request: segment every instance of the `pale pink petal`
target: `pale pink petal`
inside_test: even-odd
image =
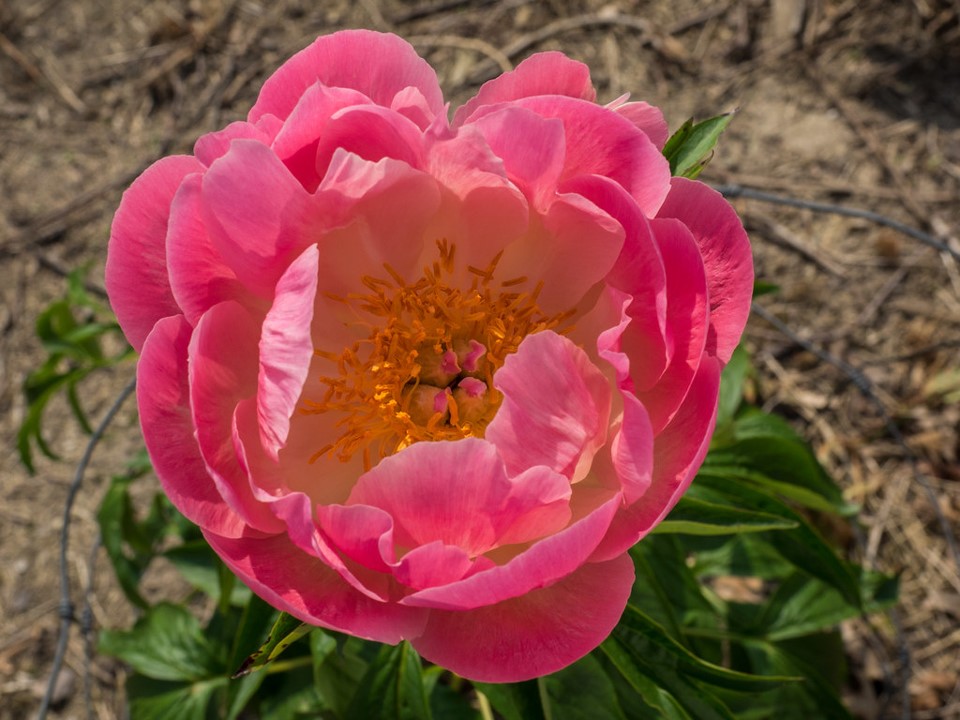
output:
[[[319,81],[325,85],[351,88],[359,91],[381,106],[390,107],[396,95],[409,87],[416,87],[423,96],[430,111],[434,114],[443,113],[443,99],[435,73],[426,61],[419,57],[413,47],[397,36],[365,30],[346,30],[317,38],[315,42],[289,59],[267,79],[255,104],[249,114],[249,120],[255,121],[266,112],[283,119],[287,118],[306,89]]]
[[[577,482],[587,473],[593,456],[605,442],[611,402],[611,390],[608,380],[592,363],[586,353],[566,338],[550,330],[525,337],[516,353],[509,356],[494,377],[494,385],[503,395],[502,404],[484,434],[487,440],[497,446],[510,474],[517,474],[530,467],[543,465]]]
[[[507,102],[531,96],[548,95],[560,95],[587,101],[592,103],[597,96],[590,80],[589,68],[584,64],[573,60],[559,52],[551,51],[532,55],[519,64],[513,71],[504,73],[484,84],[475,96],[457,110],[453,125],[463,125],[480,106]]]
[[[425,132],[436,120],[446,121],[445,114],[435,116],[434,110],[430,108],[430,103],[419,89],[409,85],[395,95],[390,105],[390,109],[407,118]]]
[[[679,411],[668,426],[656,437],[653,474],[649,490],[634,503],[622,509],[614,520],[606,536],[591,558],[592,562],[610,559],[623,553],[643,537],[666,516],[689,486],[706,455],[714,427],[719,387],[720,366],[716,359],[705,357],[701,363],[699,371]]]
[[[416,548],[405,554],[394,571],[395,578],[404,585],[415,590],[447,584],[461,579],[472,570],[474,563],[469,554],[462,548],[445,544],[440,541],[435,541]]]
[[[202,176],[197,174],[187,177],[179,188],[171,206],[170,219],[167,235],[167,262],[172,293],[188,321],[195,325],[203,313],[211,307],[226,300],[249,300],[246,290],[223,260],[213,244],[204,224],[201,192]]]
[[[534,543],[527,549],[505,563],[471,575],[464,579],[445,586],[427,588],[412,594],[401,600],[403,604],[447,610],[469,610],[502,602],[556,582],[576,571],[586,561],[601,542],[623,500],[620,493],[604,492],[601,503],[564,529]]]
[[[658,149],[662,150],[669,136],[668,125],[660,109],[641,101],[623,103],[613,108],[618,114],[626,118],[646,134]]]
[[[564,128],[562,122],[556,119],[543,118],[531,111],[520,108],[507,106],[502,109],[484,116],[468,126],[477,128],[482,134],[492,150],[502,161],[508,177],[525,192],[538,208],[546,209],[556,194],[558,180],[564,165],[565,149]]]
[[[196,443],[189,404],[189,390],[187,382],[187,352],[192,329],[185,319],[178,315],[159,320],[143,345],[137,369],[137,394],[141,426],[151,462],[165,492],[176,507],[192,522],[225,536],[236,537],[242,535],[247,526],[221,496],[207,470]]]
[[[311,327],[317,283],[319,253],[316,245],[311,245],[287,269],[277,284],[274,302],[263,321],[259,345],[258,410],[261,439],[264,449],[272,459],[277,460],[280,449],[285,445],[289,431],[291,418],[295,410],[314,355]]]
[[[271,134],[256,124],[243,121],[235,121],[221,130],[208,133],[200,136],[194,145],[194,154],[199,161],[208,166],[228,151],[231,143],[234,139],[248,139],[257,141],[265,145],[269,146],[273,140]]]
[[[393,643],[420,635],[428,614],[421,610],[372,599],[354,589],[321,560],[304,553],[284,535],[254,536],[232,539],[217,536],[211,532],[205,532],[205,538],[236,575],[247,585],[270,604],[308,623],[380,642]]]
[[[414,646],[424,658],[471,680],[485,682],[516,682],[542,676],[560,669],[579,659],[598,646],[611,632],[619,620],[628,600],[634,579],[634,566],[628,555],[623,555],[608,562],[587,564],[550,586],[532,591],[520,597],[466,612],[432,610],[422,635],[412,640]]]
[[[748,238],[736,213],[720,193],[702,183],[681,178],[673,178],[670,191],[659,213],[659,217],[676,218],[687,226],[698,244],[706,271],[710,304],[710,329],[707,341],[707,351],[716,356],[726,364],[739,341],[749,314],[754,279],[752,257]]]
[[[651,220],[667,273],[668,306],[667,311],[667,336],[671,349],[671,361],[668,367],[655,385],[638,388],[636,394],[648,411],[656,433],[666,426],[682,402],[696,374],[705,345],[709,326],[707,288],[707,279],[696,243],[689,231],[681,222],[668,219]],[[627,330],[622,348],[633,358],[644,351],[644,338]]]
[[[566,153],[561,181],[581,175],[599,175],[609,177],[625,188],[636,201],[641,212],[648,217],[656,215],[669,189],[670,175],[669,164],[648,136],[627,119],[604,107],[566,97],[534,97],[517,101],[520,106],[529,109],[546,118],[557,118],[563,121],[566,140]]]
[[[394,522],[389,513],[382,509],[366,505],[329,505],[317,507],[317,518],[319,530],[329,541],[332,545],[352,559],[373,570],[384,572],[390,572],[395,560],[393,537]]]
[[[257,319],[239,304],[229,301],[215,306],[203,316],[194,331],[189,346],[189,376],[191,406],[200,450],[220,493],[228,504],[252,527],[267,532],[278,532],[283,526],[269,509],[254,497],[246,473],[238,460],[233,442],[234,413],[239,401],[256,393],[258,368],[257,344],[259,332]]]
[[[638,500],[648,490],[652,480],[654,460],[654,433],[646,409],[634,395],[628,392],[621,392],[623,407],[623,413],[620,419],[619,426],[614,433],[610,448],[612,463],[623,492],[625,503],[630,504]]]
[[[250,291],[272,299],[274,286],[285,269],[306,247],[317,240],[320,208],[270,149],[257,141],[241,139],[233,141],[228,152],[213,163],[203,178],[202,195],[205,223],[217,250],[225,262]]]
[[[203,165],[192,156],[170,156],[157,161],[141,174],[125,192],[112,224],[105,271],[105,283],[117,319],[131,345],[138,351],[152,328],[160,319],[181,313],[171,291],[167,275],[165,243],[171,203],[181,182],[189,175],[204,170]]]
[[[328,87],[318,82],[311,86],[305,91],[273,142],[273,150],[307,191],[314,192],[323,175],[317,170],[317,147],[333,114],[342,109],[353,106],[371,103],[370,99],[358,91],[346,88]]]

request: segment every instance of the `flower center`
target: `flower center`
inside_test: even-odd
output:
[[[306,400],[301,411],[310,415],[336,411],[343,415],[336,424],[339,436],[312,455],[311,462],[326,454],[346,462],[361,450],[366,468],[371,467],[371,456],[382,458],[416,442],[481,437],[503,399],[493,385],[493,375],[527,335],[548,329],[569,330],[560,326],[573,315],[573,310],[546,316],[536,304],[543,283],[528,292],[516,289],[528,283],[526,276],[497,281],[494,276],[502,253],[498,253],[486,268],[467,267],[470,278],[465,289],[450,281],[455,267],[455,245],[438,240],[439,257],[411,284],[385,263],[386,277],[365,276],[360,279],[369,292],[327,297],[350,307],[357,319],[353,324],[370,330],[369,336],[338,353],[317,349],[315,354],[334,363],[339,373],[319,377],[327,389],[323,400]]]

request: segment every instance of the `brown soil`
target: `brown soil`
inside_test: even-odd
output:
[[[960,4],[954,0],[663,0],[603,2],[587,0],[498,0],[483,2],[236,0],[51,0],[0,2],[0,490],[0,720],[33,715],[49,674],[58,625],[57,560],[61,514],[74,467],[87,441],[62,404],[53,405],[45,428],[65,462],[41,461],[34,477],[19,464],[13,439],[24,412],[20,383],[44,356],[32,327],[38,311],[64,291],[63,271],[91,262],[91,281],[99,286],[111,214],[130,179],[161,154],[188,151],[196,136],[245,115],[262,81],[280,62],[321,33],[358,26],[393,30],[409,38],[438,70],[448,98],[461,103],[484,77],[536,50],[559,49],[589,64],[603,102],[627,92],[663,107],[673,128],[689,117],[741,109],[703,178],[872,209],[957,243],[960,215]],[[853,500],[862,505],[863,547],[850,540],[851,555],[882,569],[902,573],[903,601],[895,616],[850,623],[845,629],[852,676],[848,701],[863,718],[880,717],[883,694],[894,694],[885,715],[902,718],[905,698],[913,718],[960,718],[960,574],[947,549],[938,514],[956,529],[960,524],[960,446],[960,269],[952,258],[869,222],[750,201],[736,202],[754,239],[758,277],[782,288],[758,301],[799,335],[863,370],[907,446],[898,445],[878,411],[843,372],[806,351],[758,316],[751,320],[747,340],[760,374],[754,388],[759,403],[794,420]],[[69,562],[75,596],[90,576],[98,504],[111,474],[117,473],[140,441],[131,403],[95,457],[74,510]],[[74,630],[54,716],[85,717],[84,648]],[[92,607],[96,627],[123,625],[133,617],[99,553]],[[91,716],[108,719],[123,715],[117,664],[99,657],[92,663]],[[133,374],[131,364],[88,381],[82,398],[97,419]],[[932,493],[928,495],[910,467],[914,458]]]

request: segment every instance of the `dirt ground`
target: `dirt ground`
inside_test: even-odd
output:
[[[627,92],[664,108],[673,129],[688,117],[740,109],[703,179],[873,210],[960,245],[960,3],[955,0],[548,0],[307,2],[295,0],[0,0],[0,611],[0,720],[34,715],[49,674],[58,627],[58,559],[62,506],[86,440],[61,404],[52,406],[46,431],[64,462],[41,460],[33,477],[18,462],[13,438],[25,412],[20,383],[44,356],[34,332],[36,313],[65,290],[63,272],[89,262],[91,283],[100,287],[110,220],[123,188],[161,154],[189,151],[195,137],[245,115],[266,75],[317,35],[350,26],[392,30],[408,38],[438,71],[447,96],[458,105],[486,78],[537,50],[559,49],[589,64],[602,102]],[[757,302],[786,323],[794,338],[755,315],[746,339],[760,373],[755,389],[758,402],[794,421],[861,510],[862,538],[848,537],[851,558],[902,575],[902,604],[893,614],[844,627],[851,675],[847,700],[861,717],[960,718],[960,573],[945,539],[944,526],[960,527],[960,268],[950,256],[865,220],[738,199],[754,244],[758,277],[781,288]],[[95,457],[74,509],[69,561],[75,600],[95,569],[92,605],[94,627],[121,626],[133,617],[100,553],[91,567],[98,504],[111,474],[117,473],[140,442],[132,402],[124,410]],[[97,657],[91,667],[89,704],[84,698],[85,646],[74,628],[56,698],[55,717],[123,717],[121,678],[116,663]],[[132,363],[87,382],[82,401],[98,419],[134,373]],[[803,348],[800,337],[857,368],[873,385],[882,413],[848,374]]]

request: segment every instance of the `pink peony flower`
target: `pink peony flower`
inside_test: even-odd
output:
[[[113,224],[106,273],[112,305],[139,358],[138,399],[145,442],[165,491],[235,573],[269,603],[309,623],[391,644],[407,638],[424,657],[473,680],[516,681],[556,671],[594,649],[616,626],[635,576],[627,550],[668,514],[702,463],[714,424],[720,370],[740,338],[752,293],[752,264],[747,238],[731,207],[705,184],[672,177],[661,152],[668,131],[660,111],[640,101],[597,105],[587,67],[556,52],[537,54],[484,87],[449,120],[435,73],[401,38],[365,31],[345,31],[318,39],[269,77],[247,119],[198,139],[192,156],[171,156],[154,164],[126,191]]]

